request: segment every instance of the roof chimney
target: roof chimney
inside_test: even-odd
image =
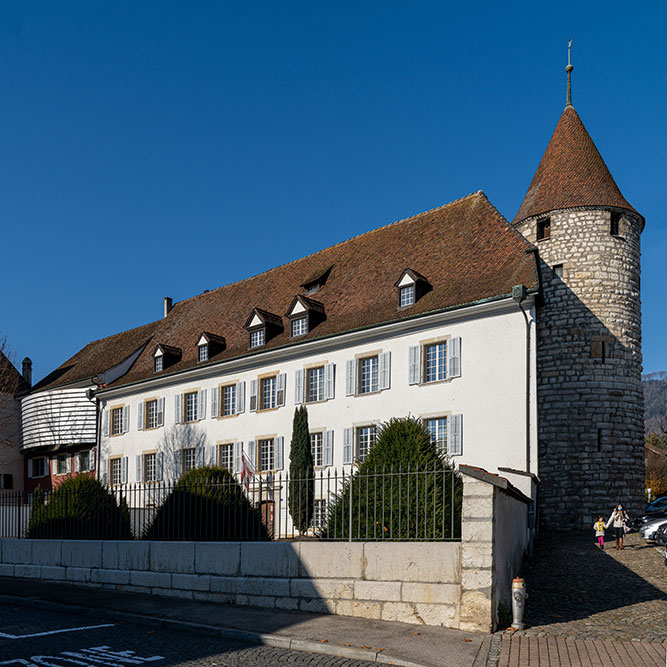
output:
[[[32,386],[32,362],[29,357],[25,357],[22,362],[22,375],[25,380],[29,386]]]
[[[168,314],[172,308],[173,302],[172,298],[170,297],[164,297],[164,317],[167,317]]]

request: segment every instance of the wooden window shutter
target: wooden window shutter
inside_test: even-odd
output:
[[[138,454],[140,455],[136,455],[136,482],[139,483],[143,481],[142,472],[142,455]]]
[[[255,469],[257,465],[257,444],[255,440],[250,440],[248,443],[248,451],[247,462],[251,468],[251,469]]]
[[[182,394],[177,394],[175,397],[175,423],[178,424],[182,423]]]
[[[32,459],[28,459],[27,464],[27,472],[28,478],[32,478],[33,476],[33,461]]]
[[[462,414],[454,414],[449,417],[448,432],[449,437],[448,448],[448,455],[462,455]]]
[[[343,464],[353,464],[354,435],[354,428],[345,428],[344,431],[343,454]]]
[[[351,396],[355,395],[356,391],[356,359],[351,359],[346,361],[346,396]]]
[[[74,472],[78,474],[81,470],[80,463],[80,457],[78,451],[74,456]]]
[[[156,481],[162,481],[163,477],[163,458],[164,460],[163,452],[156,452]]]
[[[197,413],[196,420],[202,420],[206,418],[206,412],[207,390],[202,388],[199,393],[197,404]]]
[[[295,404],[300,405],[304,400],[304,371],[301,369],[295,371]]]
[[[250,402],[249,411],[257,411],[258,389],[258,379],[253,379],[250,383]]]
[[[448,370],[447,377],[461,377],[461,337],[452,337],[448,342]]]
[[[234,443],[233,452],[233,472],[239,474],[242,470],[242,460],[243,446],[243,442],[239,441]]]
[[[96,462],[97,454],[97,447],[95,447],[90,450],[89,459],[89,470],[94,470],[96,469],[97,461]]]
[[[245,381],[239,381],[236,386],[236,410],[237,414],[245,413]]]
[[[165,404],[164,398],[158,398],[158,408],[157,423],[158,427],[162,427],[164,424],[164,402]]]
[[[284,406],[285,404],[286,375],[286,373],[282,373],[277,376],[276,387],[276,404],[279,406]]]
[[[199,446],[196,450],[196,463],[197,467],[203,467],[205,462],[204,455],[205,455],[205,451],[204,446]]]
[[[276,438],[274,443],[275,447],[274,465],[274,469],[279,470],[283,470],[283,461],[284,437],[280,436]]]
[[[105,436],[109,436],[109,410],[105,408],[103,411],[102,419],[103,423],[103,427],[102,428],[104,437]]]
[[[385,390],[390,388],[391,376],[391,352],[387,351],[380,354],[379,357],[379,390]]]
[[[127,433],[129,431],[130,409],[130,405],[123,406],[122,421],[122,427],[123,433]]]
[[[329,363],[325,365],[325,399],[329,400],[335,397],[335,363]]]
[[[137,406],[137,430],[143,430],[144,424],[144,408],[145,404],[141,401]]]
[[[328,466],[333,466],[333,447],[334,433],[332,430],[324,431],[323,444],[323,465]]]
[[[211,390],[211,410],[210,419],[216,419],[219,415],[219,406],[220,388],[216,387]]]
[[[421,346],[409,346],[409,384],[412,385],[419,384],[420,380],[421,358]]]

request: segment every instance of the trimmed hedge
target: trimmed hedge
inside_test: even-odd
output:
[[[132,539],[128,512],[117,503],[116,498],[98,481],[83,474],[67,479],[47,496],[39,487],[34,494],[31,515],[26,536],[31,539]]]
[[[179,480],[157,511],[151,523],[141,537],[146,540],[261,540],[270,538],[262,522],[260,511],[250,503],[242,487],[228,470],[220,467],[203,467],[188,471]]]
[[[424,424],[419,418],[394,418],[379,427],[376,439],[367,456],[328,508],[326,522],[320,533],[321,538],[350,539],[367,540],[426,540],[460,538],[461,525],[462,482],[448,458],[439,453]]]

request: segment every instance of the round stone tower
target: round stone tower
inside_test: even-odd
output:
[[[645,219],[625,200],[572,104],[568,80],[568,102],[512,225],[538,248],[541,264],[544,300],[537,313],[537,366],[539,514],[541,524],[561,529],[590,528],[599,514],[608,517],[616,503],[623,503],[633,517],[643,508],[644,473],[640,279],[640,237]]]

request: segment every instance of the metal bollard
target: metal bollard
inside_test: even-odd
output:
[[[514,578],[512,584],[512,606],[513,618],[512,627],[517,630],[522,630],[526,627],[523,621],[524,616],[525,602],[527,596],[526,593],[525,581],[521,578]]]

